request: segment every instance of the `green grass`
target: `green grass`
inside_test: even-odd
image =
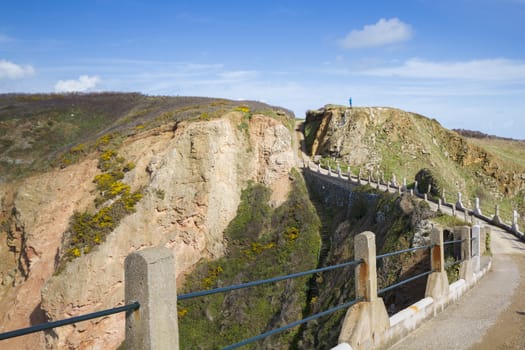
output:
[[[124,141],[126,138],[151,129],[185,120],[210,120],[221,116],[239,106],[239,101],[196,97],[147,96],[135,93],[95,93],[91,94],[38,94],[32,95],[0,94],[0,152],[0,178],[7,182],[58,167],[65,167],[75,163],[97,149],[97,140],[109,134],[113,135],[113,141]],[[293,113],[282,108],[274,107],[255,101],[242,101],[242,105],[249,109],[250,113],[265,113],[284,122],[286,126],[294,125]],[[82,151],[74,150],[80,143],[85,147]]]
[[[459,218],[444,214],[442,214],[433,218],[432,221],[442,226],[447,227],[462,226],[466,225],[465,221],[460,219]]]
[[[270,190],[259,184],[252,183],[242,192],[241,201],[236,216],[225,231],[228,247],[226,256],[214,261],[202,261],[187,278],[184,288],[184,292],[206,289],[283,275],[315,268],[320,247],[319,220],[309,200],[305,186],[299,173],[292,171],[293,187],[287,200],[280,207],[273,209],[268,205]],[[213,296],[179,302],[179,329],[182,348],[196,348],[217,349],[263,332],[302,318],[301,313],[307,301],[308,277],[304,277]],[[269,344],[289,344],[298,330],[294,329],[271,338]],[[249,349],[260,348],[260,343],[245,347]]]

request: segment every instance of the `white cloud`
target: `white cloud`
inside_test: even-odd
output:
[[[35,71],[33,67],[29,65],[22,66],[6,60],[2,59],[0,61],[0,79],[13,79],[11,80],[19,79],[33,75]]]
[[[338,41],[341,47],[348,49],[383,46],[408,40],[412,38],[412,30],[411,26],[401,21],[397,18],[387,19],[382,18],[377,23],[370,25],[366,25],[360,30],[353,30],[344,38]]]
[[[86,75],[82,75],[76,80],[61,80],[56,83],[54,88],[56,92],[84,92],[91,89],[95,88],[98,83],[100,82],[100,78],[97,76],[93,76],[91,77]]]
[[[4,34],[0,33],[0,43],[7,43],[12,41],[14,40],[10,37]]]
[[[241,80],[250,79],[254,78],[258,76],[258,72],[253,70],[240,70],[238,71],[226,71],[219,74],[219,76],[227,80],[235,80],[233,81]]]
[[[384,77],[417,78],[426,79],[456,79],[479,80],[504,81],[517,80],[521,80],[525,79],[525,62],[501,58],[495,59],[486,59],[466,61],[446,62],[433,62],[414,58],[404,62],[401,66],[376,68],[360,72],[365,75]]]

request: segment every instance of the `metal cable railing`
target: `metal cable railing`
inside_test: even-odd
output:
[[[255,281],[224,287],[183,294],[177,296],[177,300],[184,300],[220,293],[267,284],[300,277],[307,275],[328,271],[345,267],[358,265],[362,263],[363,259],[351,261],[340,264],[325,267],[267,279]],[[272,335],[280,333],[292,328],[323,316],[331,314],[337,311],[351,306],[361,300],[359,299],[354,299],[354,300],[344,303],[324,311],[293,322],[287,325],[277,328],[228,346],[223,349],[234,349],[263,339]]]
[[[222,349],[225,350],[229,350],[234,349],[262,339],[272,335],[277,334],[284,331],[299,325],[306,323],[310,321],[335,312],[339,310],[347,308],[353,305],[362,300],[362,298],[359,298],[337,306],[322,312],[312,315],[301,320],[293,322],[287,325],[267,332],[251,338],[246,339],[240,342],[228,346]]]
[[[140,305],[137,301],[133,303],[118,307],[95,312],[83,315],[37,325],[4,333],[0,333],[0,340],[8,339],[41,331],[63,326],[68,325],[79,322],[101,317],[115,314],[123,312],[133,311],[139,309]]]
[[[183,294],[177,296],[177,300],[183,300],[215,294],[227,292],[239,289],[247,288],[265,284],[278,282],[284,280],[296,278],[311,274],[332,270],[345,267],[359,264],[363,262],[362,258],[361,260],[356,261],[352,261],[340,264],[306,271],[278,277],[250,282],[224,287]]]
[[[394,252],[387,253],[379,255],[376,256],[376,259],[380,259],[397,255],[404,253],[411,252],[424,249],[428,249],[433,247],[433,245],[425,245],[427,246],[415,247],[406,249]]]
[[[412,276],[404,280],[391,285],[379,290],[377,294],[379,295],[396,288],[400,286],[408,283],[417,279],[429,275],[434,271],[431,270]],[[377,260],[398,255],[405,253],[411,252],[424,249],[431,249],[434,245],[427,245],[419,247],[415,247],[402,250],[378,255],[376,257]]]
[[[411,277],[379,290],[377,294],[379,295],[396,288],[400,286],[408,283],[419,278],[426,276],[432,273],[434,271],[430,270]]]

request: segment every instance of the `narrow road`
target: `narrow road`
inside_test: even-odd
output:
[[[432,319],[424,323],[415,331],[392,347],[391,350],[432,350],[453,349],[488,350],[525,349],[525,244],[513,235],[495,226],[491,226],[491,249],[493,254],[492,269],[471,289],[456,302]],[[302,160],[309,160],[302,147],[303,133],[296,131],[297,158],[298,166],[302,166]],[[442,205],[441,210],[447,214],[452,216],[452,209]],[[456,210],[456,217],[464,219],[464,213]],[[433,210],[437,210],[437,204],[429,203]],[[328,175],[328,171],[321,169],[321,174]],[[379,189],[386,190],[385,186],[380,185]],[[342,181],[334,177],[329,180]],[[298,129],[301,124],[297,123]]]
[[[415,331],[391,348],[392,350],[429,349],[525,349],[525,338],[523,332],[525,325],[525,258],[524,254],[525,245],[512,235],[492,226],[492,244],[493,258],[492,269],[473,288],[460,298],[458,302],[449,306],[446,310],[424,324]]]

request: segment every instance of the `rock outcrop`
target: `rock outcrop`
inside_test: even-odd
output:
[[[320,156],[333,159],[352,167],[357,176],[357,167],[365,177],[369,174],[376,179],[381,176],[389,182],[394,174],[399,182],[404,176],[409,181],[413,181],[416,174],[423,168],[427,168],[434,174],[448,194],[451,201],[459,190],[467,198],[481,197],[489,209],[494,205],[487,203],[506,201],[509,208],[523,202],[521,198],[525,195],[525,181],[522,175],[525,171],[525,165],[512,157],[525,149],[522,143],[509,141],[506,145],[490,144],[486,148],[474,139],[468,139],[441,126],[436,120],[412,113],[392,108],[372,107],[359,107],[349,108],[342,106],[328,105],[318,110],[308,111],[304,127],[307,147],[312,156]]]
[[[143,198],[136,206],[134,213],[124,218],[113,232],[94,250],[69,262],[60,273],[53,275],[60,249],[62,237],[74,212],[85,210],[93,206],[94,194],[93,178],[99,172],[96,159],[91,158],[66,168],[26,179],[21,184],[4,188],[3,203],[4,222],[10,237],[10,246],[0,246],[2,268],[0,272],[2,280],[0,307],[3,311],[1,329],[6,330],[122,305],[124,297],[123,282],[123,261],[130,252],[146,247],[160,245],[173,249],[176,259],[176,271],[179,282],[183,283],[185,276],[200,259],[213,259],[224,255],[225,245],[223,231],[236,213],[241,191],[249,181],[256,181],[273,189],[272,201],[276,206],[285,199],[290,186],[288,175],[294,163],[290,130],[277,120],[262,114],[255,114],[249,118],[242,112],[236,111],[208,121],[184,121],[170,124],[128,137],[117,152],[137,166],[126,174],[124,181],[134,189],[142,188]],[[120,346],[124,336],[124,315],[120,314],[59,328],[52,331],[2,343],[4,349],[29,349],[46,347],[52,349],[111,349]]]

